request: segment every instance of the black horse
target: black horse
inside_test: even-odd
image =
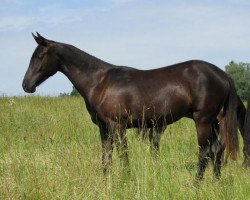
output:
[[[112,65],[90,55],[71,45],[48,40],[37,33],[37,36],[33,35],[38,45],[31,58],[29,67],[25,75],[23,82],[23,89],[27,92],[31,93],[35,92],[37,86],[54,74],[59,71],[66,75],[83,97],[88,111],[91,116],[93,122],[99,126],[103,152],[102,157],[104,172],[108,171],[111,163],[114,141],[117,145],[118,153],[124,162],[128,164],[128,149],[126,133],[126,129],[134,127],[139,128],[145,126],[150,129],[155,133],[156,137],[152,137],[152,149],[158,149],[158,136],[166,126],[178,120],[183,117],[188,117],[193,119],[195,123],[197,131],[199,150],[199,154],[197,178],[202,179],[209,157],[213,160],[214,166],[214,170],[216,177],[220,178],[221,158],[225,145],[232,159],[236,159],[238,147],[236,106],[237,108],[237,96],[233,81],[222,70],[207,62],[194,60],[185,62],[162,68],[150,70],[140,70],[129,67]],[[220,121],[219,126],[222,140],[218,140],[216,132],[213,127],[217,120],[217,115],[220,115]],[[215,152],[213,146],[216,142],[217,147]]]

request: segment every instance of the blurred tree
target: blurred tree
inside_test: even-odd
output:
[[[63,92],[65,93],[61,93],[60,92],[59,97],[65,97],[70,96],[70,94],[68,93]]]
[[[70,94],[70,96],[80,96],[80,94],[74,86],[72,86],[72,90]]]
[[[232,61],[227,65],[225,66],[225,70],[226,72],[234,81],[238,95],[243,99],[246,100],[250,94],[250,63],[245,63],[239,62],[241,63],[236,63],[233,61]]]

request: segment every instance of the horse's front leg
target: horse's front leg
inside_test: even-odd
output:
[[[99,127],[100,131],[102,146],[102,157],[103,173],[106,174],[110,171],[111,167],[112,159],[113,147],[113,143],[114,137],[112,133],[106,126],[102,126],[100,125]]]

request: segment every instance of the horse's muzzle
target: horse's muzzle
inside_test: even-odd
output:
[[[23,81],[22,86],[24,91],[28,93],[34,93],[36,90],[36,86],[34,85],[30,85],[25,82],[27,81]]]

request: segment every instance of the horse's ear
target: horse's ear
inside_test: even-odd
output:
[[[47,46],[49,44],[49,40],[48,40],[42,36],[37,32],[37,36],[32,33],[33,38],[34,38],[38,45]]]

